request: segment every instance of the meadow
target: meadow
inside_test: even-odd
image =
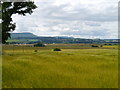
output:
[[[88,45],[68,44],[70,45],[62,44],[56,44],[52,45],[52,44],[45,47],[33,47],[19,46],[15,46],[9,45],[3,46],[3,58],[2,63],[3,61],[3,68],[2,66],[3,72],[3,78],[2,76],[3,81],[2,84],[3,88],[117,88],[118,86],[118,47],[116,46],[106,46],[99,48],[92,48]],[[53,51],[52,49],[56,47],[62,49],[62,51]],[[35,53],[34,50],[39,50]]]

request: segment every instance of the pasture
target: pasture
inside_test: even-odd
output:
[[[3,81],[2,84],[4,89],[5,88],[117,88],[118,86],[118,51],[117,46],[107,46],[99,48],[92,48],[88,45],[74,45],[76,44],[70,45],[57,44],[59,45],[54,44],[56,45],[49,45],[45,47],[35,47],[17,46],[13,47],[12,45],[4,46],[3,47],[3,58],[2,63],[3,61],[3,68],[2,66],[3,72],[3,78],[2,76]],[[58,52],[56,51],[52,51],[53,47],[54,49],[55,47],[60,48],[63,50]],[[39,50],[35,53],[34,50]]]

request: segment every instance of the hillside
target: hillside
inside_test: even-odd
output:
[[[77,43],[77,44],[82,43],[91,43],[89,44],[96,43],[118,43],[118,40],[116,39],[90,39],[78,38],[63,36],[49,37],[44,37],[46,36],[43,37],[37,36],[31,33],[11,33],[11,38],[8,39],[10,40],[7,40],[8,43],[13,44],[20,44],[24,43],[31,44],[41,42],[49,44],[56,43],[68,44],[72,44]]]
[[[11,39],[26,38],[36,38],[39,37],[31,33],[11,33]]]

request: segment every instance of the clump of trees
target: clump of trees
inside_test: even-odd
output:
[[[44,47],[46,46],[42,43],[38,43],[34,44],[34,47]]]
[[[53,51],[60,51],[62,50],[58,48],[54,48],[56,49],[53,49]]]
[[[97,45],[91,45],[91,47],[100,47]]]
[[[113,45],[117,45],[117,43],[106,43],[103,45],[111,45],[109,46]]]
[[[103,47],[103,45],[100,45],[100,47]]]
[[[103,47],[103,45],[91,45],[91,47]]]

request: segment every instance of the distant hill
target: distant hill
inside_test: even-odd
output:
[[[44,36],[40,37],[41,36],[37,36],[31,33],[11,33],[11,38],[8,38],[10,39],[6,41],[12,44],[23,43],[31,44],[41,42],[49,44],[50,42],[50,44],[53,43],[63,43],[68,44],[79,43],[77,44],[82,43],[90,43],[91,44],[96,43],[100,44],[101,43],[118,43],[118,39],[90,39],[78,38],[63,36],[49,37]]]
[[[11,39],[26,38],[36,38],[39,37],[31,33],[11,33]]]

